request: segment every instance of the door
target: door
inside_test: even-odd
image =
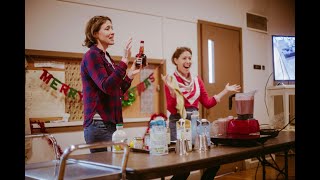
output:
[[[198,62],[199,66],[199,74],[204,81],[205,87],[210,97],[222,91],[227,83],[231,84],[238,84],[242,86],[242,67],[241,28],[239,28],[203,21],[199,21],[198,26],[200,38],[199,58]],[[235,93],[234,92],[230,92],[221,98],[221,101],[215,106],[209,109],[204,108],[201,104],[200,109],[201,117],[207,119],[211,122],[219,118],[226,117],[230,115],[237,116],[235,110],[234,97],[233,100],[232,109],[229,111],[229,96]]]

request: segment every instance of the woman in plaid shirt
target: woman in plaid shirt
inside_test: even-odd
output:
[[[87,144],[102,141],[111,141],[113,132],[116,130],[116,124],[123,123],[122,110],[122,95],[128,90],[135,75],[139,73],[141,69],[137,69],[134,62],[130,69],[127,71],[129,58],[131,57],[131,46],[132,38],[129,39],[124,49],[124,54],[120,62],[117,65],[107,51],[109,46],[114,44],[114,33],[111,19],[106,16],[93,16],[87,23],[85,31],[85,36],[84,45],[90,49],[84,54],[81,64],[81,73],[84,110],[84,121],[83,125],[84,129],[84,137]],[[90,149],[91,153],[101,151],[106,151],[108,148],[101,148],[97,149]]]

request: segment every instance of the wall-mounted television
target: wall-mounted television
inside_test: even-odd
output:
[[[273,69],[273,73],[274,81],[277,83],[290,84],[294,84],[295,80],[295,36],[276,35],[272,35],[272,53]]]

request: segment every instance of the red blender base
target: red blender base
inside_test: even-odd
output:
[[[227,134],[233,134],[246,135],[255,134],[260,132],[260,128],[258,120],[254,119],[247,119],[241,120],[243,119],[231,119],[233,120],[229,120],[227,127]]]

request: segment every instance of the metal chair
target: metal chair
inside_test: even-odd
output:
[[[126,170],[129,153],[129,147],[126,143],[122,143],[106,142],[107,141],[90,144],[86,144],[72,145],[65,149],[60,159],[42,163],[37,163],[29,164],[25,166],[25,179],[51,179],[55,180],[86,179],[118,179],[126,180]],[[69,155],[76,150],[92,148],[100,148],[109,147],[113,145],[120,145],[124,147],[124,152],[122,158],[121,168],[112,165],[93,162],[84,160],[68,159]]]
[[[38,138],[47,137],[52,143],[54,151],[56,161],[57,160],[61,159],[60,158],[59,146],[58,145],[56,140],[54,136],[50,134],[28,134],[30,135],[25,135],[25,139],[31,139]]]

